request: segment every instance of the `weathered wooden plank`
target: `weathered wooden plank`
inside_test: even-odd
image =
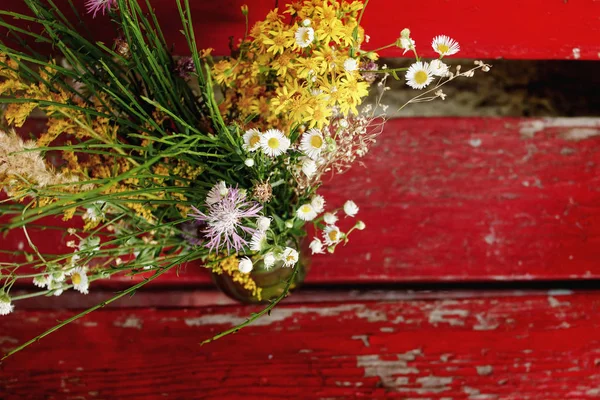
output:
[[[360,207],[359,218],[366,223],[368,229],[354,234],[348,246],[339,248],[335,255],[314,256],[308,283],[371,283],[452,281],[585,279],[600,278],[600,226],[594,222],[600,218],[600,119],[411,118],[391,120],[370,154],[364,159],[365,167],[357,166],[349,172],[326,182],[322,190],[329,207],[340,207],[346,199],[353,199]],[[179,273],[166,276],[157,284],[193,286],[210,282],[205,270],[194,264],[187,264]],[[42,251],[53,252],[67,241],[59,235],[39,232],[32,236]],[[26,246],[22,232],[17,232],[0,244],[3,249],[15,249]],[[118,278],[106,284],[118,286]],[[351,223],[341,220],[341,229]]]
[[[458,40],[461,45],[460,57],[471,58],[558,59],[584,59],[597,60],[600,55],[600,27],[598,23],[600,12],[600,3],[594,0],[564,1],[531,0],[524,2],[519,0],[493,1],[464,0],[460,1],[429,0],[426,7],[416,7],[406,2],[387,0],[370,1],[362,23],[371,38],[369,48],[376,48],[390,43],[398,37],[400,30],[406,27],[411,29],[419,50],[423,56],[430,57],[434,55],[430,45],[433,35],[446,34]],[[218,2],[190,1],[196,28],[196,37],[201,48],[213,47],[218,55],[229,55],[229,37],[240,38],[244,35],[244,20],[239,8],[242,4],[249,3],[251,23],[264,18],[269,10],[278,3],[282,5],[289,1],[257,0],[227,0]],[[177,52],[183,54],[187,51],[185,40],[179,32],[181,28],[174,0],[151,0],[160,19],[168,43],[173,43]],[[114,30],[101,16],[94,20],[88,17],[84,20],[97,39],[110,43]],[[2,4],[2,8],[24,12],[26,8],[22,2],[13,1],[8,4]],[[383,56],[398,57],[403,53],[398,48],[380,52]],[[69,8],[66,0],[56,0],[55,4],[59,4],[68,15]],[[77,2],[80,9],[84,9],[84,2]]]
[[[117,398],[148,399],[160,398],[247,399],[292,398],[330,399],[354,398],[473,399],[578,399],[597,398],[600,394],[600,345],[597,333],[600,326],[595,314],[600,305],[600,293],[551,292],[538,296],[529,295],[505,297],[384,302],[309,303],[284,305],[248,329],[204,347],[197,345],[200,340],[242,321],[254,307],[231,306],[181,310],[100,310],[7,360],[0,367],[0,397],[4,399],[70,398],[107,399]],[[72,314],[68,312],[18,311],[2,320],[0,327],[0,349],[7,350]]]

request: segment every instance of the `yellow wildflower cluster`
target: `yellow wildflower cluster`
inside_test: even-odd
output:
[[[262,288],[258,287],[256,283],[249,274],[245,274],[239,271],[238,264],[239,266],[239,259],[235,256],[230,256],[217,263],[210,264],[213,273],[220,275],[224,273],[232,277],[233,282],[238,283],[241,287],[249,292],[255,298],[259,301],[262,300],[261,296]]]
[[[369,83],[364,80],[359,70],[378,57],[375,52],[361,52],[360,47],[364,40],[364,31],[359,25],[358,16],[364,5],[361,1],[308,0],[301,3],[291,3],[282,15],[277,9],[270,12],[264,21],[256,23],[248,36],[239,44],[239,57],[222,60],[215,64],[212,71],[215,79],[223,88],[224,100],[220,106],[222,114],[228,121],[242,123],[250,119],[246,127],[262,129],[277,128],[287,132],[300,125],[321,128],[328,125],[335,110],[345,115],[349,112],[357,113],[357,107],[368,93]]]

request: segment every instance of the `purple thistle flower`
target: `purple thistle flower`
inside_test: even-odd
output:
[[[221,200],[208,205],[208,210],[205,215],[195,207],[191,206],[195,213],[189,215],[198,221],[207,223],[207,227],[203,232],[209,241],[205,246],[213,250],[219,251],[223,248],[227,248],[228,255],[232,247],[236,252],[240,252],[248,243],[244,236],[254,234],[257,230],[243,225],[243,218],[250,218],[259,217],[258,212],[262,209],[261,205],[255,202],[247,200],[245,192],[235,188],[226,188],[227,192]]]
[[[94,19],[100,10],[104,16],[108,10],[109,12],[113,6],[116,6],[118,0],[87,0],[86,5],[85,3],[87,9],[87,13],[93,13],[93,17]]]
[[[182,57],[178,59],[175,69],[175,71],[181,78],[185,79],[188,78],[190,74],[196,71],[194,61],[192,57]]]

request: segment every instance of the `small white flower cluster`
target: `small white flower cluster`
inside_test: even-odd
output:
[[[281,251],[268,251],[262,258],[265,269],[271,269],[277,261],[283,261],[284,267],[291,267],[295,265],[298,260],[298,251],[290,247],[286,247]],[[251,250],[259,253],[268,248],[267,233],[271,224],[271,218],[262,216],[257,219],[257,230],[253,235],[250,242],[250,248]],[[242,257],[239,261],[238,270],[243,273],[250,273],[254,268],[253,261],[248,257]]]
[[[323,242],[318,237],[314,237],[309,246],[311,250],[312,254],[324,254],[324,247],[327,246],[329,252],[333,252],[335,250],[335,246],[344,240],[347,240],[348,235],[355,229],[362,230],[366,227],[362,221],[358,221],[347,233],[342,232],[336,224],[339,221],[335,211],[333,212],[325,212],[322,218],[325,225],[322,231],[323,237]],[[344,203],[343,210],[347,217],[355,217],[360,209],[358,207],[353,201],[349,200]]]
[[[83,294],[89,294],[89,279],[87,273],[87,267],[76,266],[72,264],[71,268],[67,270],[64,270],[59,267],[51,267],[47,269],[45,274],[39,275],[33,278],[33,284],[37,287],[52,291],[53,295],[58,296],[62,294],[66,288],[66,278],[70,276],[73,288]],[[71,263],[76,262],[76,256],[72,256]]]
[[[290,139],[285,136],[283,132],[277,129],[270,129],[263,133],[256,129],[250,129],[243,134],[244,148],[246,151],[253,152],[260,149],[266,155],[270,157],[276,157],[285,153],[289,148],[291,144]]]
[[[455,40],[445,35],[439,35],[434,38],[431,45],[435,52],[439,54],[440,58],[429,63],[420,61],[417,56],[417,61],[410,66],[406,74],[406,81],[407,85],[415,89],[422,89],[426,87],[433,81],[435,77],[446,77],[450,74],[448,65],[442,61],[442,57],[453,55],[460,51],[460,46]],[[409,50],[416,51],[416,45],[414,40],[410,36],[410,30],[404,29],[401,33],[400,37],[396,43],[398,47],[404,49],[404,53]]]

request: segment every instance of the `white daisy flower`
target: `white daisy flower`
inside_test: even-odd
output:
[[[431,70],[434,76],[444,77],[447,76],[449,72],[449,68],[447,64],[444,63],[440,60],[433,60],[430,64]]]
[[[314,160],[310,159],[312,158],[305,157],[302,162],[301,169],[304,174],[309,178],[311,178],[315,174],[317,170],[317,166]]]
[[[276,259],[275,255],[271,252],[270,252],[266,254],[265,254],[263,258],[264,267],[268,270],[269,269],[275,264],[276,260]]]
[[[77,267],[70,271],[71,280],[74,289],[84,294],[89,294],[88,288],[89,290],[89,282],[88,277],[86,273],[86,268],[82,267]]]
[[[324,197],[320,195],[317,195],[312,199],[311,204],[312,206],[317,213],[317,214],[321,213],[324,209],[325,201]]]
[[[345,71],[349,72],[356,71],[358,68],[358,62],[356,59],[352,58],[347,58],[344,62],[343,66],[345,70]]]
[[[325,223],[331,225],[335,224],[338,220],[338,217],[334,214],[336,213],[325,213],[324,215],[324,219]]]
[[[303,205],[299,207],[296,213],[297,217],[304,221],[310,221],[317,217],[317,213],[311,204],[303,204]]]
[[[49,276],[45,275],[40,275],[42,276],[37,276],[33,278],[33,282],[34,286],[41,288],[44,288],[48,286],[50,280]]]
[[[309,245],[309,247],[313,255],[316,254],[323,254],[324,252],[323,247],[323,243],[319,239],[315,237],[311,242]]]
[[[251,260],[247,257],[244,257],[239,260],[238,268],[240,272],[246,274],[250,273],[253,269],[253,264]]]
[[[0,290],[0,315],[7,315],[14,311],[14,307],[11,303],[11,299],[8,294],[4,293],[4,291]]]
[[[262,149],[265,154],[271,157],[275,157],[280,155],[286,152],[290,146],[290,140],[280,130],[274,129],[269,129],[262,135],[260,143]]]
[[[244,143],[243,148],[247,151],[256,151],[260,146],[261,132],[256,129],[249,129],[244,133],[243,137]]]
[[[314,29],[308,26],[304,26],[298,28],[295,33],[295,37],[297,45],[302,48],[308,47],[314,40]]]
[[[358,213],[359,209],[357,205],[353,202],[353,201],[350,200],[346,201],[343,207],[344,211],[345,212],[347,216],[353,217]]]
[[[323,233],[325,244],[328,246],[334,245],[338,243],[342,240],[343,236],[343,235],[338,227],[334,225],[329,225],[324,228]]]
[[[435,37],[432,41],[432,46],[435,52],[436,52],[442,56],[447,56],[455,54],[460,51],[460,46],[456,41],[445,35],[440,35]]]
[[[434,78],[432,70],[428,63],[419,61],[420,62],[413,63],[409,68],[406,74],[406,80],[407,85],[415,89],[423,89],[432,82]]]
[[[282,254],[282,258],[285,267],[290,267],[294,265],[295,265],[298,260],[298,253],[295,249],[288,247],[286,247],[283,252]]]
[[[300,149],[309,157],[313,159],[317,159],[322,151],[325,147],[325,143],[322,132],[319,129],[313,128],[303,134],[301,140]]]
[[[219,202],[224,199],[227,195],[229,191],[224,181],[220,181],[215,185],[211,189],[207,194],[206,203],[209,206]]]
[[[251,238],[250,243],[250,249],[253,251],[260,252],[267,244],[267,237],[265,233],[264,232],[259,230],[254,233]]]
[[[262,216],[257,219],[257,227],[260,231],[264,232],[268,230],[270,226],[271,222],[271,218],[270,218]]]

